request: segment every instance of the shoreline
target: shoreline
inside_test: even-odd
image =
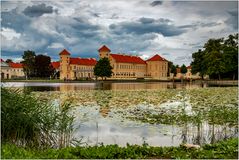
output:
[[[210,85],[215,85],[238,86],[238,80],[196,80],[190,81],[186,80],[180,81],[182,80],[173,80],[175,81],[169,80],[120,80],[116,79],[102,80],[104,81],[98,80],[79,80],[65,81],[57,79],[53,79],[55,80],[1,80],[2,83],[7,82],[19,82],[36,83],[170,83],[168,82],[173,83],[206,83]]]

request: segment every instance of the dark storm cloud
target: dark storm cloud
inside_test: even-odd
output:
[[[179,26],[179,28],[185,28],[186,29],[187,28],[196,29],[204,27],[213,27],[219,25],[221,25],[221,23],[214,22],[206,23],[200,22],[196,22],[198,23],[194,23],[192,24]]]
[[[75,23],[70,26],[74,29],[73,30],[74,34],[78,35],[79,37],[86,38],[97,37],[98,35],[99,37],[98,32],[100,29],[100,27],[96,25],[92,24],[91,24],[87,21],[84,19],[77,17],[78,18],[73,18],[75,21]]]
[[[162,5],[163,1],[154,1],[151,3],[149,4],[154,7],[155,6]]]
[[[238,10],[233,10],[235,11],[228,11],[228,13],[230,16],[225,22],[225,23],[230,24],[232,25],[233,29],[237,30],[238,28]]]
[[[8,28],[12,28],[13,29],[17,32],[21,32],[26,29],[26,25],[29,25],[30,21],[28,18],[21,14],[17,13],[17,9],[15,9],[5,12],[1,12],[1,16],[2,20],[1,25],[2,23],[2,27]]]
[[[186,30],[170,23],[172,21],[168,19],[157,19],[157,20],[150,18],[141,18],[134,22],[122,22],[117,24],[113,24],[109,27],[111,31],[116,34],[129,33],[131,33],[139,35],[149,33],[157,33],[162,34],[162,35],[167,37],[180,35],[181,34],[185,32],[186,32]]]
[[[38,17],[43,15],[44,14],[50,14],[54,12],[53,7],[51,6],[45,6],[47,5],[43,3],[38,5],[29,6],[26,8],[25,9],[23,12],[26,16],[33,17]]]

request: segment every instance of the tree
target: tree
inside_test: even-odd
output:
[[[221,77],[221,76],[225,76],[227,78],[231,76],[234,80],[237,74],[238,76],[238,34],[234,34],[236,35],[229,35],[227,39],[224,40],[223,38],[215,39],[210,39],[205,43],[203,52],[202,50],[200,50],[192,54],[192,56],[193,60],[191,64],[192,68],[192,73],[194,74],[198,72],[199,72],[203,79],[203,74],[207,74],[211,77],[215,77],[216,75],[220,81]]]
[[[216,74],[217,75],[219,80],[221,79],[221,74],[225,72],[226,70],[225,64],[223,58],[223,50],[222,52],[223,46],[223,39],[221,38],[219,39],[209,39],[207,43],[204,45],[205,51],[204,49],[205,55],[205,64],[207,65],[207,69],[206,73],[210,75]]]
[[[174,63],[169,61],[168,64],[168,73],[173,73],[174,75],[175,76],[177,72],[176,70],[176,66],[173,64]]]
[[[193,53],[192,56],[193,60],[190,65],[191,65],[192,69],[192,73],[195,74],[199,72],[200,77],[201,75],[202,80],[203,78],[206,73],[207,67],[206,69],[205,60],[205,55],[204,57],[205,53],[200,49],[199,48],[198,52]]]
[[[37,55],[35,58],[35,76],[38,77],[50,77],[51,73],[52,75],[53,69],[51,65],[51,58],[49,56],[43,55]]]
[[[13,62],[12,59],[8,59],[7,58],[6,63],[12,63]]]
[[[186,72],[187,74],[187,67],[183,64],[181,67],[181,73],[185,74]]]
[[[223,54],[223,59],[225,63],[226,68],[226,72],[230,74],[232,74],[233,80],[235,79],[236,75],[238,75],[238,34],[234,34],[236,35],[229,35],[228,39],[226,39],[224,43]]]
[[[100,59],[97,63],[94,68],[94,74],[97,76],[101,77],[103,81],[103,78],[110,77],[111,77],[112,73],[113,73],[112,70],[113,69],[111,65],[110,66],[110,62],[108,58],[104,58]]]
[[[23,65],[23,69],[25,74],[27,77],[27,78],[33,76],[34,76],[35,72],[35,67],[34,69],[35,61],[35,56],[36,56],[34,51],[27,50],[26,52],[25,50],[23,56],[22,54],[23,62],[22,60]]]

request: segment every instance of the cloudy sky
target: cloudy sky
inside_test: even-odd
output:
[[[226,37],[230,34],[238,32],[238,5],[237,1],[229,1],[225,2],[221,1],[179,1],[121,0],[94,0],[90,1],[88,0],[28,1],[1,1],[1,56],[5,59],[10,58],[19,61],[24,50],[32,50],[39,54],[49,55],[54,60],[58,60],[60,51],[65,48],[71,52],[73,57],[91,57],[98,58],[98,54],[97,50],[101,45],[106,44],[112,51],[112,53],[125,53],[133,55],[138,55],[144,58],[148,58],[155,54],[159,54],[165,58],[177,64],[190,64],[192,53],[203,47],[203,44],[210,38]]]

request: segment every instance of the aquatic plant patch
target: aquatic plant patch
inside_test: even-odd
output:
[[[238,87],[230,87],[220,88],[215,88],[182,89],[156,90],[144,90],[124,91],[120,90],[116,91],[110,90],[100,90],[78,91],[69,93],[57,92],[34,92],[38,97],[49,101],[53,100],[57,100],[61,103],[69,101],[76,106],[98,106],[110,109],[112,112],[120,114],[122,117],[134,120],[139,120],[143,122],[154,123],[171,124],[200,123],[204,121],[213,124],[220,124],[237,125],[238,119]]]

